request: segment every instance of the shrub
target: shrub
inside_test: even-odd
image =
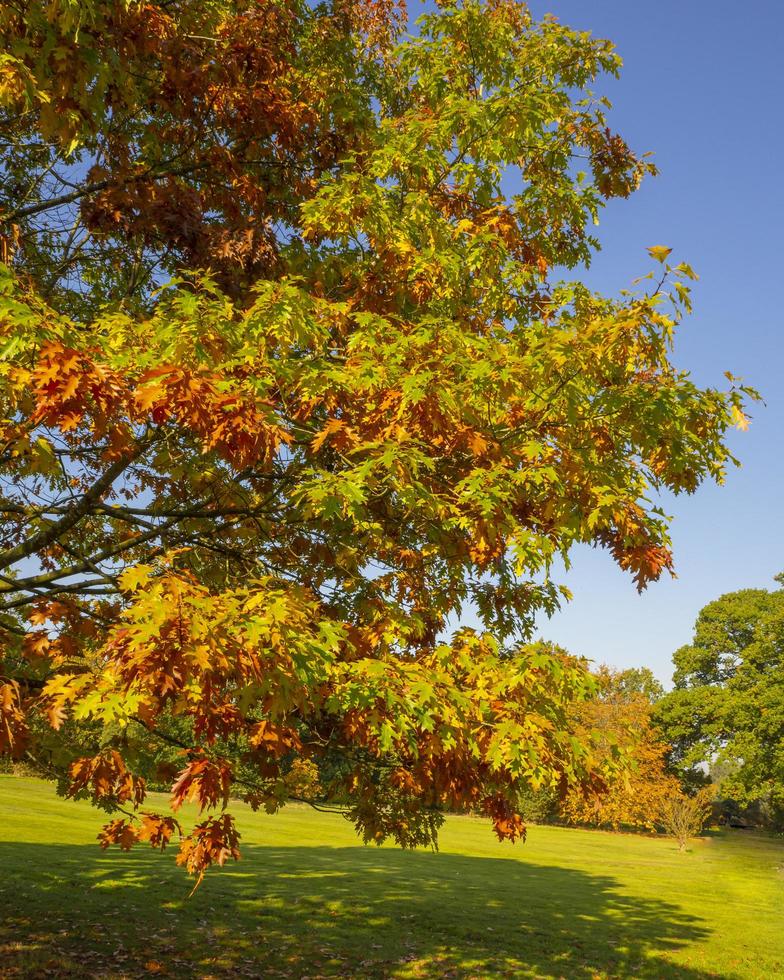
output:
[[[671,795],[661,804],[660,815],[660,821],[665,831],[677,841],[679,846],[679,851],[685,851],[688,841],[701,833],[712,809],[712,801],[711,796],[706,790],[702,790],[690,797],[682,792]]]

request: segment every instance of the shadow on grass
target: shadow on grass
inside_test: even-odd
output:
[[[698,980],[716,976],[667,961],[665,954],[706,937],[703,922],[668,903],[631,896],[611,877],[515,860],[347,847],[246,847],[241,863],[211,874],[190,900],[184,874],[165,858],[150,852],[104,853],[89,846],[0,844],[0,960],[2,977],[68,976],[133,977],[154,973],[179,977],[267,976],[314,977],[563,977],[575,980],[603,975],[615,977],[673,977]]]

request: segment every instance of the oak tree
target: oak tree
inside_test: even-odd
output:
[[[605,548],[641,589],[672,568],[667,518],[649,500],[658,488],[690,493],[733,461],[723,440],[729,426],[745,424],[743,388],[701,389],[670,362],[673,333],[688,304],[692,270],[659,245],[649,248],[652,271],[616,299],[595,294],[574,275],[599,245],[591,230],[606,199],[628,196],[654,167],[608,127],[606,102],[592,87],[621,66],[612,45],[506,0],[441,1],[407,36],[404,10],[389,0],[216,0],[197,2],[25,0],[0,9],[1,253],[0,302],[0,748],[61,772],[67,792],[124,812],[104,828],[104,845],[180,841],[179,861],[195,875],[238,854],[238,832],[226,805],[236,796],[272,810],[297,793],[309,762],[318,768],[304,790],[316,804],[341,797],[366,840],[432,843],[446,807],[486,813],[501,839],[524,835],[516,797],[526,787],[600,786],[607,766],[568,732],[567,707],[593,687],[581,663],[523,644],[537,613],[553,611],[564,594],[551,577],[552,560],[584,542]],[[174,808],[191,799],[205,812],[192,829],[145,807],[147,763],[164,745]],[[449,631],[471,602],[482,629]]]

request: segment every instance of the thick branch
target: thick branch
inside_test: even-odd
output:
[[[34,534],[25,541],[12,548],[0,553],[0,571],[46,547],[75,526],[90,510],[105,492],[109,490],[114,482],[147,447],[144,442],[136,446],[133,452],[116,460],[81,498],[78,502],[68,509],[59,520]]]
[[[52,596],[60,595],[97,596],[115,595],[119,593],[116,588],[104,586],[102,580],[98,579],[69,585],[57,586],[42,592],[38,592],[32,595],[24,596],[0,606],[0,612],[6,612],[14,609],[18,609],[41,600],[42,597],[48,598]]]
[[[113,186],[117,186],[118,182],[107,179],[90,184],[79,189],[63,195],[23,207],[19,207],[0,218],[3,223],[8,223],[31,216],[56,207],[73,202],[91,194],[99,192]]]

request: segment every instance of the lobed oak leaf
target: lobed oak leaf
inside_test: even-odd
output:
[[[120,803],[131,802],[137,806],[142,802],[146,794],[146,781],[141,777],[134,777],[128,770],[119,752],[113,749],[108,749],[92,757],[83,757],[72,762],[69,768],[70,785],[67,792],[67,796],[74,796],[91,787],[94,800],[110,798]]]
[[[45,710],[45,715],[50,726],[56,731],[60,729],[67,716],[67,707],[62,701],[50,701]]]
[[[26,635],[23,642],[23,648],[25,657],[34,660],[38,660],[46,658],[50,652],[53,645],[51,640],[46,632],[33,632]],[[49,617],[45,610],[38,610],[30,616],[30,621],[39,624],[45,623]]]
[[[250,735],[250,744],[257,749],[264,749],[272,755],[279,758],[292,750],[301,751],[302,743],[294,730],[286,727],[276,725],[265,719],[259,722],[252,731]]]
[[[202,811],[208,807],[214,807],[221,803],[225,807],[228,802],[233,773],[230,766],[224,761],[215,762],[204,757],[198,757],[191,760],[187,766],[182,770],[171,791],[171,807],[176,810],[189,800],[195,800]]]
[[[149,842],[151,847],[163,851],[176,831],[181,835],[182,831],[179,823],[175,818],[152,813],[143,813],[137,833],[139,840]]]
[[[84,417],[84,413],[79,411],[71,411],[60,415],[58,424],[61,431],[66,433],[78,428]]]
[[[115,819],[103,827],[97,837],[101,847],[106,850],[113,844],[118,844],[121,850],[130,851],[132,847],[139,839],[137,830],[125,819]]]
[[[311,442],[311,449],[317,453],[328,440],[341,452],[354,444],[355,438],[351,429],[343,419],[331,418],[326,423],[322,429],[314,436]]]
[[[27,741],[29,731],[23,706],[20,686],[16,681],[12,680],[0,684],[0,755],[10,755],[15,758],[21,754]]]
[[[653,246],[648,248],[648,252],[652,258],[661,263],[664,263],[672,251],[672,248],[664,246]]]
[[[145,413],[155,406],[159,405],[166,397],[166,392],[163,385],[150,383],[137,388],[133,396],[135,406],[139,412]]]
[[[155,569],[148,565],[140,564],[124,570],[118,578],[118,583],[122,591],[135,592],[147,585]]]
[[[749,429],[750,419],[738,406],[733,405],[731,409],[731,416],[733,424],[738,430],[745,431]]]
[[[469,430],[467,437],[468,444],[472,452],[477,456],[483,455],[486,451],[489,445],[487,439],[479,432],[475,430]]]
[[[236,860],[241,856],[238,845],[240,835],[236,830],[233,819],[228,813],[218,818],[211,818],[200,824],[196,825],[190,835],[182,840],[176,860],[179,865],[184,866],[189,873],[196,876],[194,892],[203,879],[205,871],[214,863],[222,867],[229,858]]]

